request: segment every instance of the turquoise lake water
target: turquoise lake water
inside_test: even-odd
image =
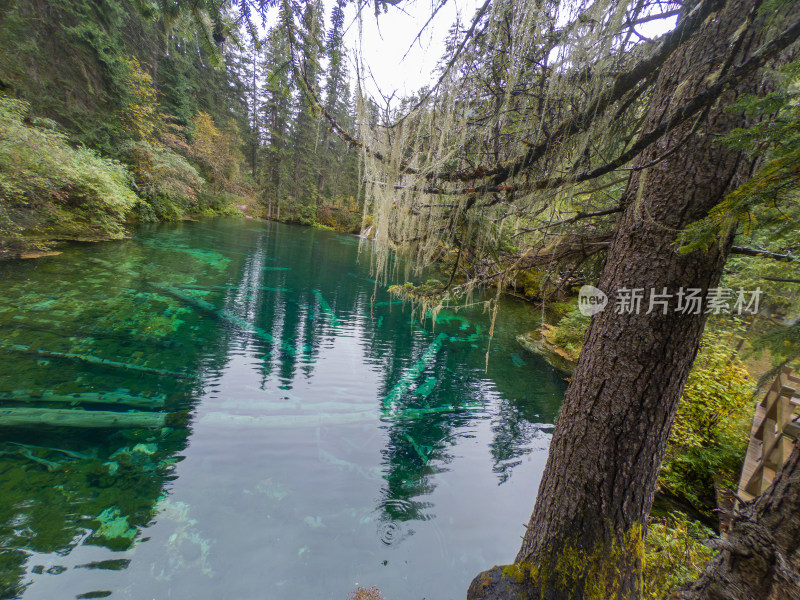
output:
[[[472,577],[484,568],[513,560],[534,501],[554,421],[566,384],[560,374],[516,344],[515,335],[537,327],[540,314],[526,303],[503,299],[485,372],[489,316],[480,309],[441,312],[437,323],[419,323],[370,276],[371,247],[360,249],[357,237],[299,227],[230,219],[141,227],[129,241],[67,246],[59,256],[0,263],[0,598],[46,599],[99,598],[132,599],[343,600],[355,586],[378,586],[389,600],[462,600]]]

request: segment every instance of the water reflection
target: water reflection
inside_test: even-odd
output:
[[[354,582],[376,583],[395,596],[462,597],[470,573],[500,559],[484,553],[517,544],[486,511],[486,505],[512,507],[526,518],[564,382],[555,372],[520,352],[513,337],[536,320],[525,305],[509,301],[503,307],[493,343],[489,372],[485,374],[487,315],[442,311],[436,324],[420,324],[369,277],[368,256],[358,256],[357,239],[303,228],[220,220],[141,229],[132,241],[69,248],[61,256],[0,266],[0,598],[106,597],[134,598],[178,595],[204,597],[343,597]],[[526,479],[508,479],[517,468],[529,470]]]

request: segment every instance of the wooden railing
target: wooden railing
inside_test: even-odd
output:
[[[791,368],[785,367],[775,379],[763,399],[757,406],[751,430],[750,440],[741,475],[738,491],[739,498],[749,500],[757,496],[767,489],[793,450],[800,434],[800,377],[796,376]]]

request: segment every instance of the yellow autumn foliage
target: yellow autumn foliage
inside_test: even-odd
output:
[[[129,99],[120,112],[121,126],[126,135],[134,139],[152,141],[159,121],[157,97],[152,78],[142,67],[138,60],[134,58],[127,58],[122,60],[127,66],[129,71],[124,80],[124,86],[129,94]]]
[[[208,113],[200,112],[192,119],[190,128],[192,141],[190,147],[191,156],[200,164],[204,173],[210,181],[227,190],[238,185],[241,174],[240,167],[244,160],[239,146],[239,137],[238,132],[233,124],[229,124],[224,131],[218,128],[213,119]]]

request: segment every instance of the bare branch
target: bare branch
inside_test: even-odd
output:
[[[800,284],[800,279],[784,278],[780,278],[764,276],[761,279],[774,282],[785,283]]]
[[[786,262],[791,262],[797,258],[790,254],[781,254],[762,250],[743,247],[733,246],[730,251],[731,254],[737,254],[756,257],[768,258]]]
[[[510,237],[514,237],[527,233],[539,231],[561,225],[569,224],[581,220],[594,217],[603,216],[620,212],[624,209],[620,206],[616,206],[612,208],[591,212],[586,212],[580,211],[572,217],[565,219],[549,223],[540,227],[529,229],[524,229]]]

